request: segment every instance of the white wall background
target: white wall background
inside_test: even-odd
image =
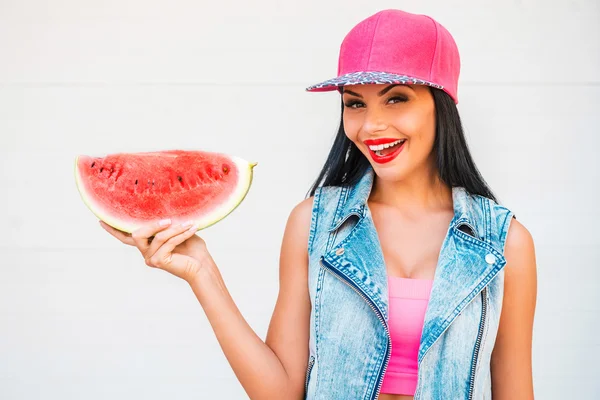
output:
[[[227,152],[260,162],[250,194],[235,212],[203,234],[242,313],[264,340],[277,294],[279,245],[288,213],[303,197],[323,162],[338,122],[338,96],[304,93],[305,86],[336,75],[338,45],[353,24],[384,7],[432,15],[452,32],[463,55],[459,105],[477,164],[503,203],[513,210],[534,236],[539,266],[539,294],[534,337],[534,371],[536,399],[600,399],[599,367],[600,349],[600,236],[597,232],[600,165],[597,154],[600,143],[600,7],[597,1],[349,1],[189,1],[128,0],[78,1],[0,0],[0,205],[3,209],[0,236],[0,399],[243,399],[247,397],[226,361],[201,308],[187,284],[162,271],[147,268],[138,254],[106,234],[78,197],[73,178],[73,160],[76,155],[177,148],[194,148]]]

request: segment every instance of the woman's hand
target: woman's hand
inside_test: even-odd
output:
[[[198,273],[208,262],[212,262],[212,258],[209,254],[204,240],[196,235],[197,227],[192,221],[181,225],[172,225],[171,221],[167,219],[143,227],[130,234],[125,233],[112,227],[101,221],[101,226],[109,233],[125,244],[137,247],[144,258],[146,265],[164,270],[191,283]]]

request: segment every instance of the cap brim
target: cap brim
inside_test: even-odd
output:
[[[440,89],[444,87],[435,83],[409,76],[391,73],[369,71],[371,72],[358,72],[350,73],[312,85],[306,88],[306,91],[313,92],[321,92],[339,90],[344,86],[366,84],[397,84],[395,83],[406,84],[425,85]]]

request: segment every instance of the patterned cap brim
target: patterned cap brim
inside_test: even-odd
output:
[[[370,71],[368,72],[358,72],[350,73],[307,87],[305,91],[315,92],[339,90],[341,87],[349,85],[370,84],[404,84],[427,85],[439,89],[443,89],[443,86],[427,81],[409,76],[383,72],[376,72]]]

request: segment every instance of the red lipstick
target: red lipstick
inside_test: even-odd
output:
[[[368,146],[371,146],[385,144],[395,142],[402,139],[388,138],[380,138],[376,139],[368,139],[363,142],[367,145],[368,150],[371,157],[376,163],[382,164],[387,163],[391,161],[397,157],[403,149],[406,142],[406,139],[400,144],[394,146],[392,152],[388,154],[384,155],[377,155],[377,153],[369,148]]]
[[[367,146],[374,145],[386,144],[389,143],[394,142],[402,139],[394,138],[378,138],[376,139],[370,139],[364,140],[364,142]]]

